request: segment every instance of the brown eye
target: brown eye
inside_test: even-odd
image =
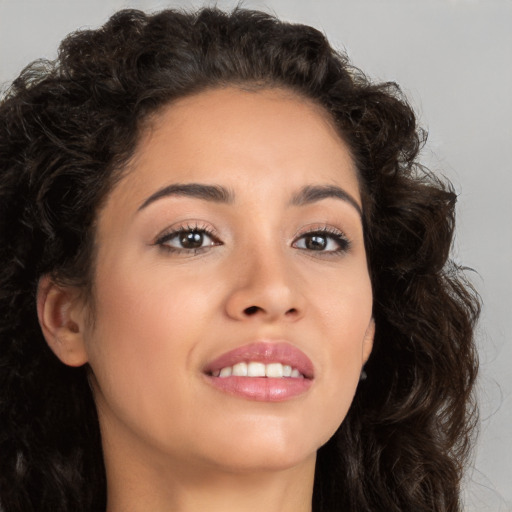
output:
[[[217,245],[221,245],[220,241],[207,231],[207,230],[195,228],[184,228],[165,234],[156,241],[156,244],[170,251],[178,252],[199,251]]]
[[[195,231],[191,231],[187,232],[179,234],[179,242],[182,248],[189,249],[196,249],[202,247],[204,242],[205,235],[203,232]]]
[[[326,253],[339,253],[348,250],[350,243],[348,239],[341,232],[319,231],[314,231],[301,236],[294,242],[293,246],[302,250]]]
[[[316,234],[312,235],[308,235],[304,237],[304,244],[306,249],[311,250],[324,250],[327,246],[328,242],[327,237]]]

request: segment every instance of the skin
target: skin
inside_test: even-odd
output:
[[[39,293],[39,318],[49,344],[63,362],[74,366],[88,363],[101,426],[107,472],[109,512],[228,510],[310,511],[316,450],[332,436],[347,413],[373,342],[372,298],[360,213],[348,200],[330,197],[302,205],[290,204],[291,198],[306,186],[338,186],[361,205],[357,176],[350,153],[320,107],[290,92],[276,89],[253,91],[226,88],[208,91],[179,100],[160,112],[146,129],[124,178],[116,185],[98,216],[97,243],[98,250],[94,286],[94,323],[90,322],[91,310],[76,291],[42,280]],[[209,385],[203,371],[206,364],[227,351],[258,339],[286,341],[301,350],[312,360],[316,375],[308,392],[284,402],[261,402],[227,394]],[[230,204],[177,195],[162,197],[139,209],[155,192],[170,184],[197,183],[226,187],[234,197]],[[164,244],[180,248],[176,238],[159,245],[162,235],[181,227],[213,230],[200,250],[168,251]],[[350,240],[347,249],[330,234],[325,235],[326,250],[308,250],[306,233],[325,228]]]

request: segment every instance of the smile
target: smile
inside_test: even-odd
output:
[[[276,343],[262,342],[256,342],[233,350],[222,355],[205,367],[204,372],[208,383],[217,389],[225,393],[249,400],[273,402],[285,401],[306,393],[313,383],[314,371],[312,362],[304,353],[294,346],[285,342]]]
[[[251,377],[284,378],[304,378],[304,375],[290,365],[279,363],[271,363],[267,364],[260,362],[252,361],[247,363],[243,361],[232,366],[227,366],[213,372],[212,376],[224,378],[231,376]]]

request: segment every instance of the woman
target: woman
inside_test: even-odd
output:
[[[472,335],[479,308],[475,293],[448,258],[454,225],[455,194],[415,161],[423,138],[411,110],[394,84],[372,84],[313,28],[283,23],[268,15],[239,9],[230,14],[208,8],[192,15],[169,11],[150,16],[137,11],[118,12],[102,29],[77,33],[63,41],[57,62],[32,64],[15,82],[1,104],[0,172],[1,303],[0,504],[4,511],[182,511],[189,510],[460,511],[459,485],[475,419],[472,390],[477,368]]]

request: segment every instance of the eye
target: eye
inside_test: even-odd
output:
[[[327,253],[338,253],[347,251],[350,245],[350,242],[342,232],[328,230],[325,229],[308,232],[297,238],[293,245],[296,248],[303,250]]]
[[[160,246],[165,249],[172,252],[191,252],[195,253],[213,246],[220,245],[220,241],[209,231],[207,229],[195,227],[183,227],[165,234],[158,238],[155,244]]]

